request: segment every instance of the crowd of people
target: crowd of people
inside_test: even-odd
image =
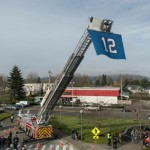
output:
[[[118,133],[111,134],[111,133],[110,131],[107,135],[108,142],[108,146],[113,146],[114,149],[118,149],[117,148],[118,143],[121,143],[121,138]]]
[[[17,135],[16,134],[13,138],[12,133],[10,130],[8,137],[6,138],[3,136],[0,137],[0,149],[9,148],[12,146],[14,147],[14,150],[17,150],[19,139]]]
[[[7,150],[5,149],[12,147],[15,149],[13,150],[18,150],[18,147],[19,137],[17,135],[17,130],[15,133],[11,133],[13,132],[9,129],[8,131],[8,135],[6,138],[6,135],[4,135],[0,136],[0,150],[3,149]],[[25,147],[26,142],[24,138],[23,138],[21,142],[21,146],[19,147],[20,149],[19,150],[26,150]],[[13,123],[14,117],[15,116],[11,116],[10,118],[10,122]]]

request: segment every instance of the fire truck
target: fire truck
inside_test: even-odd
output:
[[[53,130],[52,126],[48,124],[51,115],[53,110],[64,91],[72,79],[75,72],[79,65],[83,59],[85,53],[89,47],[91,43],[91,38],[88,32],[88,30],[100,31],[105,32],[111,32],[111,28],[113,21],[105,19],[101,19],[93,17],[90,17],[89,22],[89,24],[86,29],[78,43],[75,49],[69,58],[67,62],[62,71],[55,81],[51,89],[48,89],[45,95],[42,100],[41,105],[41,107],[37,115],[30,114],[29,112],[25,114],[24,115],[21,111],[18,115],[17,123],[19,127],[25,131],[29,136],[35,139],[41,139],[46,138],[53,137]]]

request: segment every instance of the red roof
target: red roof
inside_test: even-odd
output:
[[[62,96],[62,97],[77,96],[119,96],[119,88],[67,88],[64,92]]]

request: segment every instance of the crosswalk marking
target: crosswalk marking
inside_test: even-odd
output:
[[[59,150],[59,145],[57,145],[55,150]]]
[[[51,145],[53,144],[49,145],[50,144],[41,146],[40,150],[75,150],[72,145],[67,145],[65,144],[61,146],[62,145]],[[26,149],[29,150],[38,150],[36,147],[36,145],[25,145]],[[6,150],[14,150],[14,148],[12,147],[10,148],[6,148]],[[17,147],[20,148],[20,145]]]
[[[42,149],[40,150],[45,150],[46,146],[47,145],[43,145]]]
[[[28,149],[27,146],[25,147],[29,150],[31,150],[33,146],[34,145],[30,145],[29,144]]]
[[[71,144],[70,146],[70,150],[73,150],[73,146]]]
[[[62,150],[66,150],[67,146],[68,145],[64,145],[62,149]]]
[[[50,146],[49,150],[52,150],[53,146],[54,145],[50,145]]]

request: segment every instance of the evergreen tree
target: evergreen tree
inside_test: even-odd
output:
[[[98,78],[95,82],[95,86],[98,87],[100,86],[100,80]]]
[[[15,100],[20,100],[25,98],[25,92],[23,88],[24,84],[24,80],[22,76],[21,70],[16,66],[14,66],[9,75],[7,83],[8,87],[10,90],[10,99]]]
[[[106,75],[102,74],[104,75],[102,75],[101,86],[106,86],[107,84],[107,79]]]
[[[36,84],[37,83],[41,83],[41,78],[39,77],[38,76]]]

